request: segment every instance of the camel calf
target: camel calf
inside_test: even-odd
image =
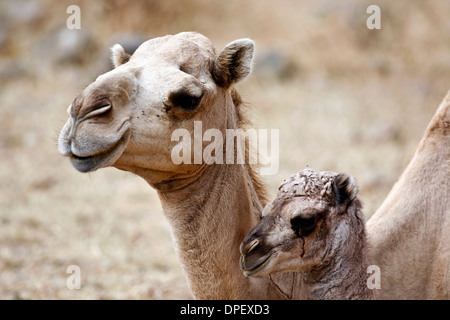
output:
[[[301,280],[298,285],[304,294],[299,298],[308,299],[372,299],[373,291],[367,286],[369,260],[367,249],[364,217],[361,211],[362,204],[357,196],[358,188],[354,179],[349,175],[330,172],[317,172],[311,169],[305,169],[286,180],[281,184],[276,198],[264,208],[262,220],[247,234],[241,245],[241,266],[246,276],[263,276],[280,272],[302,272]]]

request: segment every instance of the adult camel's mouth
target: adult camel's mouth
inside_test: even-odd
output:
[[[106,166],[111,165],[121,156],[127,145],[131,135],[131,130],[127,129],[121,137],[117,142],[106,149],[102,150],[95,154],[87,156],[79,156],[72,153],[70,156],[70,160],[74,168],[79,171],[85,173],[94,171],[98,169]]]

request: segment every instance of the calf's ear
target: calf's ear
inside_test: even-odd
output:
[[[332,187],[336,202],[337,205],[341,205],[350,203],[357,195],[359,189],[356,181],[351,175],[345,174],[338,174],[335,178],[332,184]]]
[[[228,44],[219,54],[216,58],[213,65],[212,72],[213,77],[217,85],[221,87],[227,88],[236,83],[242,80],[250,74],[252,67],[252,61],[254,49],[254,42],[250,39],[239,39]]]

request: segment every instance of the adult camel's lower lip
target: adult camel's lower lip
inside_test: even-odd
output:
[[[101,154],[100,155],[85,157],[79,157],[75,155],[70,156],[70,160],[73,166],[79,171],[84,173],[87,172],[93,171],[99,168],[99,164],[103,161],[101,160],[107,155]]]
[[[126,144],[129,137],[129,131],[126,131],[124,135],[117,142],[117,143],[107,149],[100,152],[94,155],[84,157],[82,156],[78,156],[74,154],[70,155],[70,160],[74,168],[79,171],[85,173],[94,171],[100,168],[108,165],[112,158],[116,158],[116,154],[118,150],[125,144]]]

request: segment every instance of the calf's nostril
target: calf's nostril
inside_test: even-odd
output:
[[[255,239],[251,241],[246,247],[245,252],[242,253],[244,254],[248,254],[252,251],[259,245],[260,241],[257,239]]]

